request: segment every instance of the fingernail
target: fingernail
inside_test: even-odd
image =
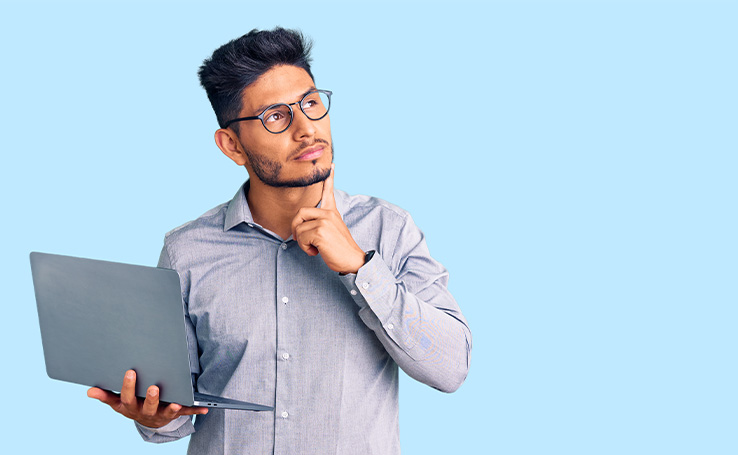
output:
[[[129,370],[126,374],[126,378],[131,379],[135,378],[134,377],[134,372]]]

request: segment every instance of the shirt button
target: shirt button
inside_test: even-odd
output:
[[[285,360],[289,359],[290,355],[289,353],[285,352],[282,354],[282,358]]]
[[[286,304],[286,302],[287,304],[289,300],[288,297],[285,296],[282,298],[282,302]]]
[[[364,289],[368,289],[369,288],[369,284],[368,282],[364,282],[362,285],[363,290]]]
[[[387,325],[387,329],[389,330],[393,330],[394,329],[394,325],[391,323]]]
[[[287,249],[287,245],[286,243],[282,243],[281,246],[282,249],[285,250]]]
[[[353,289],[351,291],[350,289],[350,294],[355,296],[356,294],[357,296],[357,291]]]
[[[250,227],[253,227],[253,224],[252,223],[248,223],[246,224]]]
[[[285,411],[281,413],[281,417],[284,419],[288,418],[289,415],[288,412]]]

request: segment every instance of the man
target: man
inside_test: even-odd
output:
[[[214,135],[217,146],[235,163],[246,168],[250,177],[231,200],[167,234],[158,266],[179,271],[186,310],[193,380],[200,392],[275,406],[275,412],[230,411],[159,404],[157,386],[150,386],[145,400],[135,398],[135,371],[126,373],[120,396],[94,387],[87,392],[135,421],[140,433],[148,441],[163,442],[191,435],[188,453],[309,454],[399,454],[398,365],[411,377],[447,393],[458,389],[468,373],[472,337],[459,307],[446,288],[448,275],[443,266],[431,258],[422,235],[407,212],[382,200],[365,196],[351,196],[334,188],[333,152],[329,112],[331,92],[317,89],[310,69],[309,46],[298,32],[278,28],[272,31],[254,31],[217,49],[198,72],[221,126]],[[190,415],[199,414],[193,426]]]

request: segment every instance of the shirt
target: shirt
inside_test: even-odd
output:
[[[447,287],[448,271],[430,256],[424,237],[407,212],[381,199],[334,190],[337,208],[359,248],[376,253],[356,274],[341,275],[329,269],[319,256],[308,256],[291,237],[285,240],[254,222],[247,202],[248,180],[230,202],[217,206],[197,219],[167,233],[158,265],[179,272],[186,317],[191,368],[198,392],[273,406],[274,412],[254,412],[211,408],[207,415],[197,415],[194,425],[186,415],[157,430],[135,423],[145,441],[164,442],[191,435],[188,454],[399,454],[398,366],[416,380],[447,393],[458,389],[468,373],[472,338],[467,322]]]

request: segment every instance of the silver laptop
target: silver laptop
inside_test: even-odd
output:
[[[196,393],[192,384],[179,276],[174,270],[32,252],[30,258],[47,374],[55,379],[119,392],[126,371],[133,368],[137,373],[136,396],[145,397],[147,386],[156,385],[160,388],[160,400],[188,406],[200,406],[257,411],[272,411],[273,407]]]

